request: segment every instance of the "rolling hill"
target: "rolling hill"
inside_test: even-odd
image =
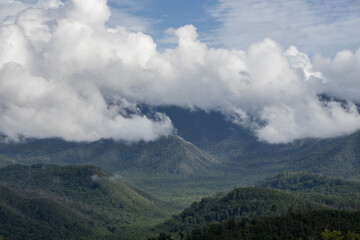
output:
[[[170,232],[174,233],[181,232],[185,232],[193,229],[197,227],[201,227],[214,222],[220,223],[229,219],[230,218],[237,220],[246,218],[276,216],[284,214],[290,210],[301,210],[309,208],[316,209],[325,209],[329,207],[303,198],[293,194],[278,190],[249,187],[247,188],[237,188],[226,194],[222,195],[220,194],[214,197],[205,198],[198,202],[193,203],[190,207],[186,208],[183,212],[175,216],[158,227],[166,232]]]
[[[179,214],[174,216],[158,227],[164,232],[173,233],[186,232],[196,228],[200,228],[211,223],[221,223],[229,219],[238,221],[245,218],[254,219],[282,216],[289,212],[309,212],[321,209],[332,209],[352,211],[358,211],[360,208],[360,183],[331,178],[314,174],[300,173],[282,173],[268,178],[260,182],[258,187],[235,188],[231,192],[218,194],[213,197],[205,198],[198,202],[196,202]]]

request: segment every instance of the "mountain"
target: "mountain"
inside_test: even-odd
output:
[[[229,121],[219,112],[212,111],[206,112],[202,110],[196,109],[191,110],[172,106],[166,107],[159,107],[154,110],[165,113],[171,119],[173,124],[176,129],[176,135],[178,135],[202,149],[209,152],[214,146],[227,138],[236,132],[240,132],[245,139],[252,137],[249,131],[234,124],[233,122]]]
[[[228,190],[236,186],[250,186],[264,178],[285,171],[304,171],[323,174],[334,177],[360,181],[360,131],[348,136],[329,139],[304,139],[285,144],[270,144],[260,141],[248,130],[231,122],[218,112],[207,112],[199,110],[189,110],[176,107],[161,107],[154,110],[167,114],[171,119],[177,131],[176,135],[161,138],[148,142],[129,143],[116,141],[109,139],[102,139],[98,141],[77,143],[64,141],[60,139],[22,139],[17,143],[4,141],[0,143],[0,166],[6,166],[15,162],[28,165],[40,163],[63,165],[90,164],[94,165],[121,176],[124,180],[151,194],[156,195],[159,199],[173,203],[181,209],[202,198],[223,190]]]
[[[307,139],[297,140],[291,143],[285,144],[270,144],[258,141],[252,137],[245,137],[241,132],[235,133],[214,146],[210,152],[219,159],[225,159],[231,162],[234,168],[241,168],[246,169],[256,176],[266,177],[282,171],[305,171],[315,173],[321,173],[330,176],[352,180],[360,180],[360,131],[348,136],[326,139]]]
[[[112,237],[126,239],[135,239],[151,233],[151,229],[153,225],[161,223],[171,212],[171,207],[138,190],[125,185],[119,177],[94,166],[70,166],[62,167],[51,165],[36,165],[30,166],[14,165],[0,169],[0,182],[3,192],[0,196],[1,206],[5,207],[2,224],[7,225],[7,219],[15,219],[19,224],[9,228],[0,229],[0,235],[6,235],[8,230],[15,231],[17,226],[29,226],[18,233],[27,235],[33,227],[40,225],[45,226],[38,231],[49,232],[59,224],[59,233],[67,234],[76,240],[76,235],[71,235],[72,230],[84,237],[89,234],[96,239],[108,239]],[[43,221],[48,224],[42,225]],[[64,240],[65,237],[58,237]]]
[[[207,112],[199,110],[188,110],[175,107],[165,107],[156,109],[167,114],[171,119],[174,125],[177,129],[177,134],[206,152],[212,155],[227,166],[227,173],[231,174],[238,172],[240,176],[237,181],[242,185],[247,185],[252,184],[265,177],[270,176],[283,171],[305,171],[315,173],[320,173],[339,178],[354,180],[360,180],[360,131],[356,132],[352,134],[334,138],[322,139],[310,138],[298,140],[290,143],[282,144],[270,144],[265,142],[259,141],[253,133],[241,126],[235,124],[218,112]],[[326,101],[329,97],[322,96],[322,101]]]
[[[360,131],[347,136],[325,139],[318,139],[312,138],[297,140],[293,142],[285,144],[270,144],[260,141],[248,130],[240,126],[235,124],[218,112],[206,112],[199,110],[191,111],[184,109],[172,107],[158,109],[166,113],[172,120],[177,130],[178,135],[191,142],[203,150],[211,154],[235,170],[240,169],[246,169],[246,172],[251,172],[250,177],[254,176],[253,183],[261,178],[275,174],[281,171],[306,171],[316,173],[321,173],[339,178],[344,178],[354,180],[360,180]],[[325,96],[321,96],[324,102]]]
[[[1,155],[0,162],[5,165],[17,162],[25,164],[44,163],[51,163],[60,165],[77,164],[93,164],[113,172],[127,170],[131,171],[133,170],[146,174],[190,176],[200,174],[207,170],[216,169],[222,165],[212,156],[201,150],[193,144],[176,135],[160,138],[155,141],[146,142],[142,141],[132,144],[124,142],[107,139],[102,139],[98,141],[86,143],[81,143],[67,142],[60,139],[27,139],[21,142],[4,142],[0,143],[0,149]]]
[[[0,144],[0,148],[5,156],[16,159],[16,162],[28,165],[39,163],[63,165],[84,164],[92,164],[122,176],[128,182],[139,187],[144,190],[153,194],[164,200],[172,202],[182,208],[203,197],[232,185],[229,181],[218,181],[224,179],[225,167],[213,156],[205,152],[194,145],[177,136],[170,136],[160,138],[155,141],[147,142],[139,142],[131,144],[112,140],[103,139],[95,142],[85,143],[70,143],[57,139],[41,140],[31,139],[18,143],[4,143]],[[31,148],[37,149],[33,153],[28,154]],[[183,190],[181,197],[178,193],[179,190]],[[210,187],[209,182],[214,182]]]

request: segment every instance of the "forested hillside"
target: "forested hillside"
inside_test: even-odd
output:
[[[282,216],[268,217],[251,219],[247,218],[239,221],[235,221],[230,219],[222,223],[214,223],[202,228],[198,228],[188,232],[184,232],[174,235],[163,233],[158,238],[149,238],[149,240],[161,240],[165,239],[170,240],[175,239],[198,240],[221,240],[226,239],[230,240],[271,239],[278,239],[297,240],[301,239],[328,240],[353,240],[360,239],[360,212],[350,212],[338,210],[314,210],[316,211],[298,212],[290,212]]]
[[[212,197],[205,198],[198,202],[196,202],[179,214],[174,216],[159,227],[165,232],[170,232],[174,233],[188,231],[197,227],[201,227],[214,222],[220,223],[229,219],[240,220],[246,218],[260,218],[274,216],[281,216],[287,213],[296,211],[307,212],[317,209],[335,209],[351,211],[359,211],[360,207],[360,183],[354,182],[346,181],[313,174],[299,173],[290,172],[292,173],[283,173],[267,178],[260,183],[258,187],[254,187],[236,188],[227,193],[220,193]]]
[[[41,238],[42,229],[45,234],[50,234],[52,228],[59,229],[53,233],[59,234],[59,239],[66,239],[63,234],[67,234],[74,239],[81,235],[85,240],[87,235],[95,239],[102,238],[135,238],[144,236],[151,233],[151,227],[163,221],[169,214],[171,207],[140,191],[129,187],[123,183],[119,177],[93,166],[77,166],[59,167],[52,165],[39,165],[27,166],[15,165],[0,169],[0,183],[3,187],[0,197],[3,213],[1,217],[3,226],[8,226],[0,229],[0,235],[7,236],[23,225],[27,226],[16,234],[24,238],[38,225],[43,227],[34,233],[34,239]],[[9,225],[12,220],[16,223]],[[50,239],[45,237],[42,239]]]
[[[52,199],[41,196],[35,197],[27,197],[4,186],[0,186],[0,235],[5,239],[13,240],[18,239],[98,239],[102,236],[101,232],[105,232],[105,229],[95,221],[59,203],[59,199]]]
[[[357,215],[349,212],[329,211],[321,212],[317,210],[341,209],[358,212],[360,204],[360,184],[313,174],[299,173],[282,173],[268,178],[260,182],[258,187],[248,187],[238,188],[203,199],[170,218],[176,211],[175,207],[154,198],[142,191],[124,184],[120,176],[114,175],[95,166],[60,166],[38,164],[33,166],[13,165],[0,169],[0,235],[8,239],[20,239],[29,234],[29,239],[49,239],[50,233],[60,239],[144,239],[163,232],[179,237],[188,234],[189,239],[204,239],[211,237],[223,238],[224,234],[232,239],[247,239],[251,236],[259,237],[258,229],[265,226],[265,231],[269,236],[283,237],[281,231],[290,232],[289,239],[311,233],[317,236],[326,229],[360,233],[356,228],[339,224],[336,216],[346,222],[357,222]],[[284,229],[274,227],[284,221],[293,221],[299,230],[289,228]],[[313,218],[313,224],[304,223],[305,216]],[[321,222],[319,214],[329,218],[329,222]]]
[[[269,188],[284,190],[292,192],[293,194],[302,195],[312,200],[338,209],[355,210],[360,211],[360,183],[358,182],[347,181],[339,179],[327,177],[328,176],[307,173],[285,172],[265,179],[259,183],[259,186]]]
[[[205,198],[198,202],[193,203],[190,207],[186,208],[183,212],[175,216],[171,219],[165,222],[160,228],[167,232],[177,232],[188,231],[198,227],[204,226],[213,222],[218,222],[220,223],[230,218],[238,220],[248,217],[264,217],[282,215],[290,210],[319,209],[329,207],[283,191],[277,190],[258,188],[237,188],[226,194],[219,194],[214,197]]]

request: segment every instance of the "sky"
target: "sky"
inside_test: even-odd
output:
[[[129,22],[128,28],[134,27],[134,30],[140,30],[151,35],[162,49],[164,43],[169,42],[171,30],[189,24],[194,25],[200,35],[199,38],[212,46],[241,49],[246,49],[253,43],[268,37],[274,40],[286,48],[292,45],[297,46],[300,50],[312,55],[319,53],[329,56],[333,56],[342,49],[357,50],[360,37],[360,33],[357,29],[360,23],[360,0],[319,0],[315,1],[297,0],[286,1],[282,0],[241,0],[202,0],[192,1],[188,0],[180,1],[153,0],[125,1],[113,0],[108,3],[115,11],[124,13],[118,15],[113,14],[110,20],[109,25],[119,25]],[[124,19],[129,16],[129,21]],[[116,18],[120,15],[124,18]],[[139,21],[130,21],[135,19]]]
[[[252,1],[221,0],[177,1],[153,0],[70,0],[66,1],[54,0],[0,0],[0,132],[12,140],[17,140],[20,136],[40,138],[58,137],[71,141],[90,141],[107,138],[132,142],[142,140],[148,141],[171,134],[175,131],[170,118],[161,112],[155,112],[150,116],[143,114],[138,106],[144,104],[151,106],[173,105],[193,110],[218,111],[228,120],[251,129],[260,141],[272,143],[285,143],[304,138],[324,138],[348,135],[360,129],[360,114],[356,104],[360,104],[360,32],[357,28],[360,24],[360,0],[299,1],[262,0]],[[324,94],[331,97],[324,102],[318,96]]]

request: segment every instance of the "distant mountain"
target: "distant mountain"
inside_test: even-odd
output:
[[[124,180],[166,201],[172,202],[181,208],[187,206],[194,201],[224,189],[231,189],[235,186],[249,186],[266,177],[285,171],[304,171],[323,174],[334,177],[360,181],[360,131],[348,136],[329,139],[304,139],[285,144],[270,144],[260,141],[248,130],[229,121],[221,114],[217,112],[206,112],[199,110],[189,110],[176,107],[161,107],[154,110],[166,113],[171,119],[177,131],[177,135],[160,138],[154,141],[146,142],[142,141],[133,144],[106,139],[88,143],[77,143],[67,142],[60,139],[24,139],[19,143],[0,143],[0,166],[6,166],[15,162],[28,165],[40,163],[63,165],[92,164],[122,176]]]
[[[235,133],[213,147],[211,153],[218,158],[230,160],[234,167],[246,169],[254,175],[266,177],[282,171],[305,171],[315,173],[320,173],[339,178],[354,180],[360,180],[360,131],[348,136],[328,139],[307,139],[297,140],[291,143],[285,144],[268,144],[263,142],[259,142],[252,137],[246,138],[242,133]]]
[[[169,206],[143,193],[124,184],[117,176],[93,166],[74,166],[60,167],[52,165],[37,165],[29,166],[15,165],[0,169],[0,182],[1,186],[0,203],[4,215],[0,214],[1,224],[5,226],[12,221],[16,221],[15,225],[0,229],[0,236],[13,235],[17,228],[24,226],[18,234],[23,236],[16,239],[25,239],[32,231],[31,229],[39,225],[43,226],[35,234],[34,239],[41,239],[41,231],[47,234],[58,227],[55,233],[59,235],[58,239],[77,239],[79,235],[86,240],[88,235],[95,239],[110,239],[110,237],[125,239],[135,239],[151,233],[152,226],[163,221],[169,214]],[[52,239],[47,236],[43,239]],[[66,233],[70,237],[64,237]]]
[[[326,176],[307,173],[285,172],[265,179],[259,183],[259,187],[268,188],[290,191],[302,197],[302,195],[311,200],[320,203],[325,204],[331,207],[339,209],[353,210],[360,211],[360,183],[327,177]]]
[[[176,107],[160,107],[155,109],[156,111],[162,112],[169,116],[176,129],[176,134],[200,148],[206,151],[211,151],[213,147],[235,133],[240,133],[244,139],[255,138],[248,130],[234,124],[233,122],[226,120],[225,116],[219,112],[215,112],[213,111],[207,112],[197,109],[192,110]]]
[[[63,165],[86,164],[92,164],[122,176],[127,181],[166,200],[172,201],[182,207],[186,206],[192,202],[210,194],[236,184],[228,182],[234,181],[237,176],[232,179],[226,178],[227,168],[213,156],[200,149],[191,143],[178,136],[170,136],[160,138],[158,140],[149,142],[138,142],[132,144],[110,140],[103,139],[95,142],[85,143],[70,143],[57,139],[41,140],[29,139],[19,143],[4,143],[0,144],[0,149],[5,157],[10,158],[19,163],[29,165],[39,163]],[[182,190],[183,196],[172,197]],[[32,148],[37,149],[29,155],[29,152]],[[10,162],[2,162],[6,165]],[[199,192],[194,195],[194,191]]]
[[[1,159],[4,165],[15,162],[26,164],[42,163],[46,163],[62,165],[77,164],[93,164],[102,168],[113,172],[122,171],[134,171],[145,174],[153,174],[159,176],[165,176],[169,175],[174,176],[189,176],[202,174],[221,167],[221,163],[214,157],[201,150],[191,143],[177,136],[161,137],[158,140],[149,142],[140,142],[132,144],[103,139],[95,142],[85,143],[71,143],[63,141],[59,139],[39,140],[30,139],[20,143],[4,143],[0,144],[0,148],[3,154]],[[16,159],[11,163],[10,158]]]
[[[235,172],[240,171],[242,176],[244,171],[250,173],[248,177],[240,179],[243,183],[246,178],[247,184],[255,182],[261,178],[275,174],[282,171],[304,171],[316,173],[322,173],[334,177],[355,180],[360,180],[360,131],[347,136],[325,139],[316,139],[312,138],[297,140],[287,144],[270,144],[260,141],[249,130],[237,125],[226,119],[223,115],[218,112],[206,112],[199,110],[189,110],[173,107],[164,108],[157,109],[166,113],[172,120],[178,131],[177,134],[207,152],[214,156]],[[327,101],[331,98],[323,95],[318,97],[323,101]]]
[[[360,182],[355,182],[349,181],[328,177],[324,175],[313,174],[304,172],[284,172],[267,178],[261,181],[258,185],[259,187],[293,191],[295,192],[316,193],[322,194],[339,196],[343,197],[349,194],[353,194],[360,193]]]

